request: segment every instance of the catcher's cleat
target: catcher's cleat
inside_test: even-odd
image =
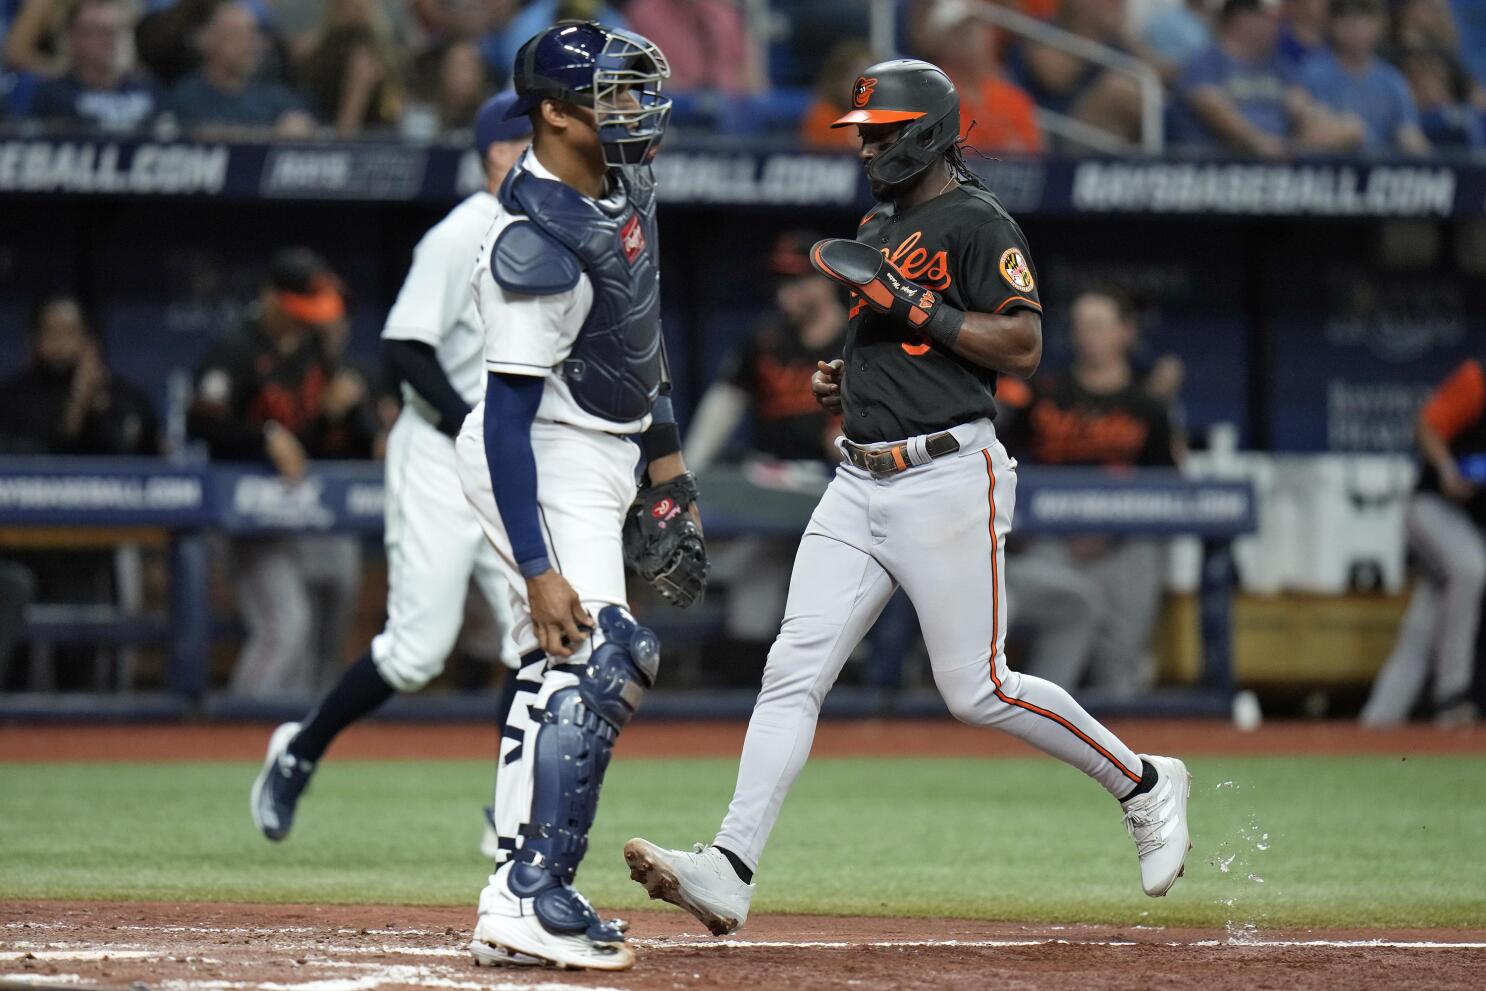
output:
[[[523,897],[515,892],[522,887],[511,874],[517,865],[508,863],[498,869],[481,895],[478,920],[469,949],[478,966],[525,965],[528,957],[540,965],[558,968],[614,971],[629,969],[635,962],[634,952],[625,942],[622,934],[611,925],[599,921],[585,899],[569,886],[548,884],[533,897]],[[545,898],[546,909],[539,908]]]
[[[315,763],[297,759],[286,749],[301,728],[299,723],[290,722],[280,725],[271,736],[263,766],[250,791],[250,808],[254,823],[267,839],[276,842],[286,838],[292,826],[297,804],[314,770]]]
[[[1182,761],[1168,757],[1140,755],[1157,770],[1157,782],[1151,790],[1123,803],[1125,826],[1136,845],[1140,863],[1142,886],[1150,897],[1164,896],[1184,872],[1184,860],[1191,846],[1187,817],[1187,808],[1191,778]]]
[[[669,902],[692,914],[716,937],[736,931],[745,922],[756,885],[742,882],[724,855],[715,846],[695,845],[693,852],[663,849],[643,839],[634,838],[624,846],[624,855],[633,879],[645,887],[651,898]]]

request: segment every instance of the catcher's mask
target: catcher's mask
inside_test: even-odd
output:
[[[831,127],[904,123],[898,138],[867,165],[868,177],[892,190],[902,189],[917,180],[932,163],[942,158],[958,139],[960,120],[959,96],[953,83],[942,70],[928,62],[914,59],[898,59],[878,63],[864,70],[854,84],[850,101],[852,109],[832,123]]]
[[[528,113],[546,99],[557,99],[593,110],[606,167],[646,166],[653,159],[670,118],[671,100],[661,93],[663,81],[671,75],[668,63],[656,45],[640,35],[586,21],[562,21],[531,38],[518,49],[513,72],[517,99],[505,116],[513,117]]]

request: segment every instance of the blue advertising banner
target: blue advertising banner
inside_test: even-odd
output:
[[[1053,158],[978,160],[971,163],[1016,213],[1038,214],[1254,217],[1465,217],[1486,215],[1486,165],[1407,162],[1329,162],[1165,161]],[[254,144],[0,137],[0,194],[386,202],[450,202],[479,188],[483,181],[476,155],[465,148],[369,142]],[[661,202],[673,205],[851,207],[869,202],[861,164],[849,155],[670,144],[655,164]]]

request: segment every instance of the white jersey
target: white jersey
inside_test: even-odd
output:
[[[577,283],[566,292],[537,296],[508,293],[497,284],[491,271],[491,253],[497,237],[509,224],[531,222],[506,211],[497,201],[494,219],[481,246],[470,283],[484,330],[484,360],[487,371],[546,378],[537,418],[621,435],[639,433],[649,426],[650,417],[619,423],[588,412],[577,404],[561,374],[561,364],[568,357],[593,303],[593,286],[586,273],[580,273]],[[526,152],[516,166],[542,178],[556,181],[556,177],[538,161],[533,151]]]
[[[473,407],[484,396],[483,347],[484,332],[468,280],[470,258],[499,212],[499,202],[493,194],[483,190],[466,198],[425,234],[414,249],[412,265],[385,323],[382,339],[425,342],[434,348],[441,366],[457,393]],[[436,422],[439,414],[407,384],[403,386],[404,403]]]

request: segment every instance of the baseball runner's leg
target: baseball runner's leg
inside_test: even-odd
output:
[[[1433,493],[1416,493],[1410,501],[1405,517],[1409,544],[1442,581],[1443,598],[1437,615],[1439,624],[1434,656],[1434,699],[1438,715],[1449,718],[1452,710],[1470,711],[1469,695],[1475,663],[1475,643],[1480,620],[1483,591],[1486,587],[1486,541],[1462,508]]]
[[[870,519],[874,482],[854,468],[841,467],[815,511],[795,558],[783,624],[771,649],[746,736],[734,796],[714,844],[687,851],[667,849],[638,837],[626,844],[625,855],[633,879],[645,886],[651,897],[667,901],[691,913],[716,936],[731,932],[744,923],[755,887],[750,882],[787,793],[809,755],[822,701],[852,651],[875,621],[897,586],[868,551],[875,536]]]
[[[1428,676],[1435,641],[1439,633],[1438,615],[1444,590],[1432,577],[1420,576],[1416,581],[1394,645],[1385,663],[1378,673],[1360,717],[1361,724],[1372,727],[1394,726],[1405,722],[1421,694]]]
[[[636,625],[627,612],[620,534],[623,516],[633,498],[637,447],[619,438],[540,423],[533,430],[542,521],[553,563],[571,584],[598,626],[572,659],[544,658],[537,649],[524,587],[491,494],[481,441],[461,438],[460,473],[464,488],[518,598],[514,638],[524,654],[515,699],[504,729],[493,819],[499,845],[497,866],[481,896],[478,922],[471,948],[479,963],[508,963],[513,952],[560,965],[597,969],[625,969],[634,959],[617,925],[602,922],[570,882],[584,854],[605,770],[616,736],[633,714],[658,667],[658,644],[650,631]]]
[[[485,538],[459,488],[452,443],[410,410],[400,417],[389,435],[386,462],[385,542],[388,565],[388,621],[365,655],[350,666],[304,722],[288,733],[286,743],[275,752],[272,746],[266,764],[276,764],[276,772],[261,775],[251,796],[255,819],[270,839],[282,839],[291,827],[299,799],[321,757],[338,734],[386,702],[396,691],[416,692],[441,671],[460,628],[468,577]]]
[[[872,626],[895,589],[893,578],[869,553],[873,537],[870,521],[875,484],[855,469],[839,469],[816,511],[799,546],[791,577],[784,621],[770,652],[744,744],[734,796],[715,843],[737,855],[750,870],[755,869],[789,788],[808,757],[823,699],[839,675],[844,662]]]
[[[692,852],[666,849],[638,837],[626,845],[625,854],[632,878],[645,886],[651,897],[668,901],[690,912],[717,936],[734,930],[744,923],[753,893],[752,876],[785,798],[809,754],[821,704],[847,658],[877,618],[895,588],[890,576],[871,558],[869,514],[872,482],[854,469],[840,468],[812,516],[795,558],[782,626],[770,652],[745,740],[734,797],[713,846],[698,844]]]
[[[989,421],[981,422],[973,443],[962,442],[961,454],[897,476],[885,488],[886,539],[878,555],[899,580],[918,610],[936,682],[951,712],[963,722],[1000,728],[1086,773],[1125,804],[1126,823],[1136,841],[1146,893],[1163,895],[1182,871],[1188,843],[1185,808],[1189,781],[1184,765],[1168,757],[1139,757],[1056,684],[1008,670],[1005,659],[1006,609],[1004,541],[1010,530],[1016,491],[1015,466],[995,437]],[[923,525],[922,506],[936,507],[934,525]]]

